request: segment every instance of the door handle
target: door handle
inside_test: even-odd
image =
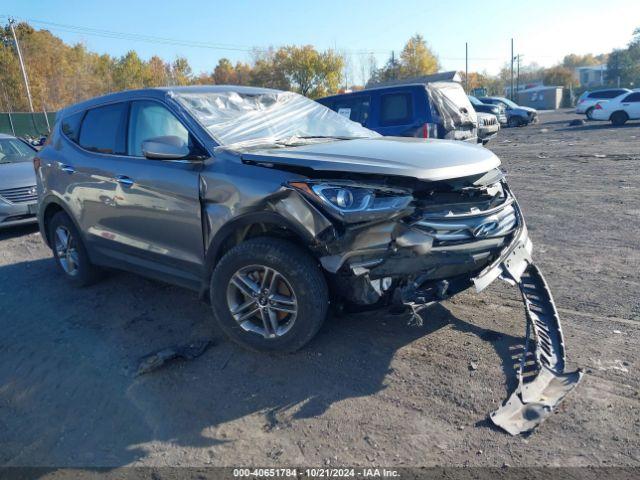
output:
[[[134,183],[134,181],[130,178],[126,176],[120,175],[119,175],[115,177],[116,181],[125,187],[131,187]]]
[[[61,162],[57,162],[58,168],[63,171],[69,174],[71,174],[75,173],[75,169],[70,165],[65,164]]]

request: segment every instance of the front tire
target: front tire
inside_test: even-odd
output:
[[[66,279],[75,286],[80,287],[87,286],[97,281],[100,276],[100,270],[90,262],[87,252],[81,237],[73,222],[65,212],[58,212],[53,217],[49,223],[49,237],[56,263]]]
[[[512,128],[519,127],[523,124],[523,122],[521,118],[516,116],[513,116],[508,119],[508,126]]]
[[[614,112],[611,116],[610,118],[611,122],[614,126],[621,126],[625,124],[628,120],[629,118],[626,112]]]
[[[296,245],[288,241],[275,238],[260,237],[245,241],[227,252],[216,266],[211,277],[210,294],[213,313],[221,330],[235,342],[248,349],[267,352],[292,352],[298,350],[312,339],[318,331],[326,318],[329,304],[328,290],[326,282],[317,261],[313,257]]]

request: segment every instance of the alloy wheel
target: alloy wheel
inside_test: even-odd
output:
[[[255,333],[271,339],[283,336],[291,329],[297,317],[298,307],[296,296],[291,284],[281,273],[274,269],[263,265],[251,265],[240,269],[232,276],[227,288],[227,302],[231,315],[243,330]]]
[[[77,276],[79,269],[79,257],[75,239],[69,230],[69,229],[61,225],[56,228],[55,233],[55,247],[58,260],[61,267],[69,276]]]

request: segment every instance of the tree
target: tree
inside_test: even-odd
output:
[[[416,34],[408,40],[400,54],[401,64],[401,71],[402,77],[407,78],[426,75],[434,73],[438,71],[440,66],[437,58],[427,45],[422,35]]]
[[[171,66],[171,74],[174,85],[188,85],[191,81],[192,74],[192,70],[189,64],[187,59],[183,57],[177,57]]]
[[[250,85],[252,76],[252,68],[248,63],[237,62],[235,67],[236,81],[237,85]]]
[[[321,53],[308,45],[300,47],[294,46],[283,47],[275,56],[276,62],[281,62],[282,71],[290,83],[301,94],[315,98],[338,90],[341,81],[344,59],[338,54],[331,50]]]
[[[135,51],[131,50],[116,62],[114,74],[114,82],[116,90],[120,90],[142,88],[145,86],[145,77],[147,77],[144,61],[143,62]]]
[[[234,68],[231,62],[226,58],[221,58],[215,68],[213,74],[213,79],[214,83],[219,85],[232,84],[237,84],[237,76]]]
[[[626,49],[617,49],[610,53],[607,64],[607,76],[610,83],[616,85],[636,87],[640,84],[640,28],[636,28],[633,33],[633,36]]]
[[[163,86],[168,85],[168,72],[170,68],[160,57],[153,55],[147,63],[145,85],[150,87]]]
[[[543,75],[543,84],[550,86],[560,86],[567,87],[574,86],[577,82],[572,69],[559,65],[544,70]]]
[[[282,90],[291,90],[291,84],[284,71],[283,64],[286,54],[283,49],[277,51],[272,48],[265,50],[254,50],[252,54],[253,58],[253,66],[251,76],[251,85]]]

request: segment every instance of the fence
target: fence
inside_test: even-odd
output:
[[[0,133],[4,133],[21,137],[27,135],[34,137],[48,134],[47,122],[44,113],[36,113],[18,112],[14,113],[0,112]],[[48,112],[47,117],[50,125],[52,128],[55,121],[56,112]]]

